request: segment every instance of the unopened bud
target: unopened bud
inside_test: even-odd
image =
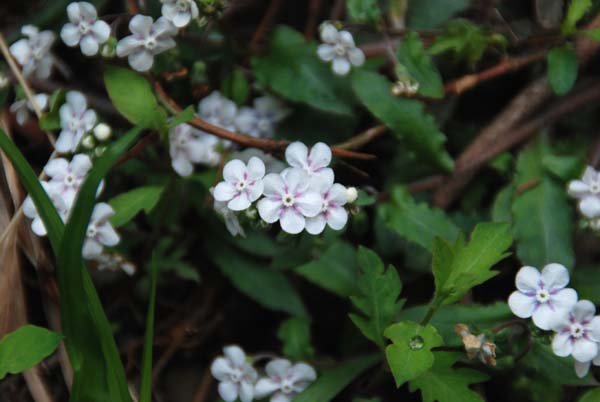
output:
[[[93,136],[91,135],[85,135],[81,142],[82,147],[83,147],[86,149],[90,150],[94,148],[96,144],[95,145],[95,140]]]
[[[97,157],[103,156],[102,155],[106,149],[106,146],[97,146],[95,149],[95,153]]]
[[[93,132],[96,139],[100,141],[104,141],[108,140],[111,136],[112,134],[112,130],[110,126],[104,123],[100,123],[94,127]]]
[[[4,73],[0,72],[0,89],[4,89],[8,86],[10,82],[8,78]]]
[[[354,187],[350,187],[348,188],[347,189],[347,202],[351,204],[352,203],[353,203],[357,200],[358,196],[358,193],[356,188]]]

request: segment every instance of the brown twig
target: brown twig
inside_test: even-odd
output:
[[[258,52],[258,46],[273,24],[275,18],[283,2],[282,0],[271,0],[268,8],[260,22],[250,41],[249,46],[250,51],[254,53]]]
[[[336,144],[336,147],[339,148],[351,150],[360,148],[370,142],[388,132],[390,130],[384,125],[379,125],[370,128],[342,143]]]
[[[314,37],[316,31],[319,17],[319,14],[321,7],[322,0],[310,0],[309,4],[307,21],[304,32],[306,40],[311,41]]]
[[[207,368],[204,373],[201,381],[199,385],[194,394],[192,402],[205,402],[211,389],[211,387],[213,382],[211,373],[210,368]]]

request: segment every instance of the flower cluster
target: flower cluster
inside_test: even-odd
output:
[[[510,295],[508,302],[513,313],[520,318],[532,318],[535,325],[542,330],[551,330],[555,332],[552,343],[553,352],[558,356],[565,357],[570,356],[574,357],[576,374],[581,377],[586,375],[592,363],[600,365],[599,345],[600,341],[600,316],[596,316],[596,308],[589,300],[578,300],[577,292],[573,289],[565,287],[569,284],[569,274],[566,268],[559,264],[554,263],[545,266],[541,273],[535,268],[528,266],[522,267],[517,274],[516,279],[517,290]]]
[[[40,80],[44,80],[50,77],[54,61],[53,57],[50,52],[51,47],[55,40],[55,34],[48,30],[40,32],[38,28],[32,25],[26,25],[22,27],[21,32],[26,38],[20,39],[10,46],[10,53],[22,67],[24,76],[33,76]]]
[[[326,62],[331,62],[332,71],[336,74],[343,76],[348,74],[352,66],[358,67],[364,64],[365,60],[365,56],[361,49],[356,46],[352,34],[346,30],[339,31],[331,22],[326,22],[320,25],[320,36],[323,43],[318,47],[317,52],[319,58]]]
[[[232,160],[225,165],[223,172],[224,181],[218,183],[213,192],[215,201],[226,204],[227,209],[235,212],[246,210],[256,201],[259,215],[264,222],[271,224],[278,221],[283,231],[292,234],[298,234],[304,230],[313,235],[319,234],[328,226],[335,230],[341,230],[347,223],[348,213],[344,206],[349,202],[349,192],[345,187],[334,182],[334,172],[329,166],[332,156],[330,147],[323,143],[317,143],[309,150],[303,143],[295,142],[288,146],[285,153],[287,162],[291,166],[278,173],[267,173],[263,160],[257,157],[251,157],[247,164],[238,159]],[[222,203],[218,209],[224,209]],[[227,218],[231,219],[231,213]]]
[[[102,20],[98,20],[97,12],[95,8],[91,3],[85,2],[74,2],[67,5],[67,13],[70,22],[64,25],[60,34],[61,38],[66,45],[72,47],[80,46],[82,53],[87,56],[93,56],[97,54],[101,45],[107,42],[110,36],[110,28],[108,24]]]
[[[224,355],[215,359],[211,366],[211,373],[219,382],[218,393],[225,402],[233,402],[239,398],[242,402],[250,402],[255,398],[260,399],[270,397],[270,402],[291,402],[295,396],[306,389],[317,377],[316,371],[309,365],[302,362],[294,364],[285,359],[274,359],[265,365],[265,377],[260,378],[257,371],[248,360],[243,350],[237,346],[228,346],[223,349]]]
[[[75,91],[69,91],[66,95],[66,103],[60,107],[59,112],[61,129],[55,145],[56,151],[60,153],[71,153],[75,152],[85,134],[91,131],[96,124],[97,120],[96,112],[92,109],[88,109],[86,98],[81,92]]]
[[[568,194],[572,197],[578,200],[578,209],[583,216],[590,221],[590,226],[595,230],[600,230],[600,173],[590,166],[585,169],[583,176],[580,180],[574,180],[569,183],[568,188]]]

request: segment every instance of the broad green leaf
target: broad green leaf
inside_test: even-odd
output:
[[[434,363],[434,354],[430,349],[443,345],[443,340],[435,328],[430,324],[422,326],[414,322],[404,321],[388,327],[383,334],[393,342],[386,349],[386,353],[387,361],[395,380],[397,388],[407,381],[415,379],[431,368]]]
[[[547,54],[548,72],[548,80],[555,93],[559,95],[563,95],[571,89],[576,80],[578,71],[578,59],[573,48],[566,46],[558,48],[554,48]]]
[[[583,378],[578,378],[575,373],[574,366],[574,360],[570,357],[568,358],[556,356],[553,352],[550,345],[541,344],[535,341],[531,349],[519,363],[523,365],[553,382],[563,385],[593,385],[593,381],[590,374]]]
[[[412,29],[431,29],[436,28],[451,18],[458,13],[466,10],[471,4],[471,0],[408,0],[407,26]]]
[[[600,268],[596,265],[589,266],[583,265],[585,266],[577,266],[577,269],[573,270],[572,278],[569,286],[577,290],[580,299],[587,299],[591,301],[596,305],[600,304]]]
[[[20,373],[34,366],[53,353],[57,348],[62,338],[59,334],[50,331],[44,328],[31,325],[25,325],[6,335],[0,341],[0,380],[4,378],[7,374],[15,374]]]
[[[150,213],[159,201],[164,190],[164,186],[146,186],[139,187],[117,196],[111,199],[109,203],[116,212],[110,219],[111,224],[115,227],[121,226],[127,223],[134,218],[137,214],[143,210],[146,214]]]
[[[281,324],[277,332],[277,337],[283,344],[282,350],[285,357],[294,360],[311,360],[314,356],[314,349],[312,346],[310,336],[310,319],[307,317],[301,316],[288,319]]]
[[[306,43],[303,36],[298,32],[286,26],[280,26],[275,29],[272,37],[270,51],[266,56],[253,58],[251,63],[254,74],[259,83],[265,87],[269,88],[281,96],[291,101],[303,103],[324,111],[332,113],[351,114],[353,109],[348,101],[345,86],[347,82],[333,75],[328,64],[321,62],[316,55],[316,46]]]
[[[355,23],[364,24],[374,24],[378,22],[381,16],[381,11],[377,0],[346,0],[346,8],[351,21]]]
[[[356,252],[354,248],[347,243],[341,241],[337,241],[330,246],[318,259],[298,267],[294,269],[295,272],[310,281],[325,289],[330,291],[343,298],[347,297],[355,293],[356,289],[356,282],[358,270],[355,256]]]
[[[581,172],[585,169],[586,161],[586,155],[582,153],[578,155],[569,155],[563,156],[551,155],[545,155],[542,160],[543,167],[549,172],[558,178],[564,181],[567,181],[578,177]]]
[[[142,376],[140,388],[140,393],[139,402],[151,402],[152,384],[152,368],[154,336],[154,322],[157,286],[158,278],[160,270],[156,260],[155,255],[152,256],[150,267],[150,275],[151,281],[148,305],[144,342],[142,366]]]
[[[579,402],[596,402],[600,401],[600,388],[596,388],[586,392],[578,401]]]
[[[413,380],[409,384],[409,388],[412,393],[419,389],[423,402],[484,402],[484,399],[477,393],[469,388],[469,384],[479,383],[489,379],[486,375],[475,370],[464,368],[451,368],[461,355],[458,353],[440,352],[435,352],[435,363],[431,369],[419,377]]]
[[[129,69],[114,67],[107,68],[104,74],[104,80],[109,97],[119,112],[130,122],[143,128],[162,129],[166,127],[166,116],[164,110],[159,106],[156,98],[147,80],[141,75]]]
[[[394,132],[410,150],[414,151],[422,161],[448,171],[453,168],[453,162],[450,156],[444,148],[446,138],[444,134],[440,132],[434,119],[425,112],[423,104],[417,100],[393,97],[390,93],[390,82],[383,76],[374,72],[357,70],[352,75],[352,87],[358,98],[375,117],[380,120]]]
[[[398,59],[406,69],[410,77],[419,83],[419,88],[418,93],[423,96],[433,98],[442,98],[444,95],[443,83],[439,72],[428,53],[426,53],[418,33],[410,30],[404,37],[397,51],[397,55]]]
[[[576,25],[578,21],[582,19],[587,12],[592,6],[592,0],[570,0],[570,3],[568,7],[566,16],[563,22],[561,29],[564,34],[573,34],[576,30]]]
[[[405,239],[411,242],[419,245],[431,252],[435,238],[439,237],[449,241],[454,241],[459,233],[459,229],[446,214],[442,210],[430,207],[425,203],[416,203],[406,188],[398,186],[392,190],[390,203],[384,204],[379,207],[383,212],[387,225]]]
[[[250,87],[248,81],[245,76],[244,72],[240,69],[235,69],[222,81],[221,86],[221,91],[223,95],[232,100],[239,105],[243,105],[247,99],[250,92]]]
[[[511,208],[514,195],[515,189],[514,185],[510,184],[505,187],[496,194],[496,197],[492,205],[491,214],[492,220],[495,222],[512,222],[512,215]]]
[[[358,295],[350,297],[353,303],[363,315],[350,314],[350,318],[366,337],[383,349],[386,345],[383,336],[384,331],[398,315],[405,301],[398,300],[402,289],[402,283],[395,268],[390,265],[386,270],[383,263],[377,254],[367,248],[361,247],[358,252],[358,260],[361,271],[358,280]]]
[[[437,238],[434,246],[432,268],[434,276],[436,289],[432,305],[437,306],[454,303],[473,287],[485,282],[499,273],[491,270],[493,266],[508,255],[507,251],[513,242],[510,225],[506,223],[480,223],[475,227],[467,245],[461,235],[454,244],[450,244],[441,239]]]
[[[370,355],[342,363],[335,368],[326,370],[319,374],[318,379],[304,391],[294,398],[292,402],[329,402],[353,381],[357,377],[371,367],[380,361],[379,355]]]
[[[193,106],[191,106],[191,105],[187,107],[181,112],[168,121],[168,128],[172,128],[180,124],[185,123],[189,121],[193,118],[195,114],[195,110]]]
[[[281,273],[244,257],[230,250],[218,252],[214,258],[215,262],[223,274],[229,278],[234,286],[240,291],[264,307],[273,310],[286,312],[293,315],[303,316],[307,314],[300,297],[287,278]]]

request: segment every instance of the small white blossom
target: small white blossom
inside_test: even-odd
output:
[[[235,103],[222,95],[219,91],[214,91],[200,101],[198,107],[198,115],[204,120],[221,128],[231,131],[235,131],[235,118],[238,111]]]
[[[10,81],[8,77],[4,73],[0,71],[0,89],[4,89],[8,87],[10,85]]]
[[[24,25],[21,30],[22,34],[27,37],[19,40],[10,46],[10,52],[23,69],[23,75],[28,76],[34,74],[37,79],[44,80],[50,77],[52,68],[54,61],[50,49],[55,39],[55,34],[48,30],[40,32],[38,28],[32,25]]]
[[[570,196],[579,200],[579,209],[584,216],[591,219],[600,217],[600,173],[590,166],[588,165],[581,180],[575,180],[570,182],[568,186],[568,192]]]
[[[274,133],[276,124],[285,118],[289,111],[283,107],[281,103],[275,98],[267,95],[262,97],[256,98],[253,103],[254,108],[246,107],[242,107],[235,119],[235,124],[238,131],[259,138],[268,137],[272,137]]]
[[[319,234],[324,230],[326,225],[335,230],[341,230],[346,225],[348,218],[348,213],[344,207],[347,201],[348,197],[346,188],[341,184],[324,181],[321,181],[312,188],[321,195],[322,201],[321,209],[318,215],[306,219],[306,231],[311,234],[315,235]]]
[[[161,10],[163,16],[173,23],[173,25],[178,28],[182,28],[189,24],[191,20],[197,18],[199,14],[198,6],[194,0],[160,0],[163,4]]]
[[[227,202],[227,207],[234,211],[240,211],[246,209],[263,194],[263,184],[262,179],[265,174],[265,166],[261,159],[252,156],[247,165],[237,159],[229,161],[224,167],[223,174],[225,181],[218,183],[214,191],[214,197],[216,201]]]
[[[302,169],[308,174],[312,186],[320,182],[333,183],[334,179],[334,173],[332,169],[328,167],[332,159],[332,155],[330,147],[321,142],[314,145],[309,151],[306,145],[300,142],[294,142],[287,147],[285,153],[286,160],[290,166]]]
[[[200,137],[200,131],[187,124],[179,124],[170,130],[169,135],[171,163],[174,170],[180,175],[185,177],[190,176],[193,172],[193,163],[198,163],[207,159],[208,148],[206,144]]]
[[[541,329],[546,330],[551,329],[553,325],[570,311],[577,301],[578,296],[575,290],[566,287],[569,281],[569,274],[566,268],[559,264],[553,263],[545,266],[541,273],[536,268],[529,266],[523,266],[516,275],[516,286],[518,290],[511,294],[508,301],[509,306],[514,314],[522,319],[532,317],[534,324]]]
[[[358,192],[356,188],[354,187],[350,187],[348,188],[347,189],[347,203],[353,203],[357,200],[358,196]]]
[[[128,61],[131,67],[136,70],[142,72],[146,72],[152,67],[154,60],[154,56],[176,46],[173,36],[177,34],[177,28],[170,21],[163,17],[161,17],[154,23],[152,17],[140,15],[135,15],[131,20],[128,27],[133,34],[120,40],[117,45],[116,52],[118,57],[123,57],[128,56]]]
[[[88,226],[82,252],[84,258],[89,259],[95,258],[102,254],[103,246],[114,246],[118,244],[121,239],[108,220],[116,213],[108,203],[98,203],[94,208],[92,213],[91,220]]]
[[[255,393],[257,398],[263,398],[271,395],[270,402],[291,402],[295,396],[306,389],[310,384],[316,380],[317,376],[316,372],[313,367],[305,363],[297,363],[293,365],[287,359],[275,359],[268,363],[265,368],[266,373],[269,377],[259,379],[255,388]]]
[[[32,197],[27,196],[23,203],[23,211],[24,215],[31,219],[32,219],[31,228],[35,234],[41,237],[46,235],[47,231],[34,203]],[[54,191],[48,182],[41,181],[42,186],[48,195],[53,205],[64,223],[67,219],[70,211],[69,207],[61,195],[56,191]]]
[[[93,109],[87,109],[87,102],[83,94],[77,91],[69,91],[66,95],[66,103],[61,106],[59,110],[60,120],[62,129],[56,142],[55,147],[58,152],[63,153],[74,152],[85,133],[89,132],[95,126],[98,117]]]
[[[214,197],[214,187],[210,187],[210,192],[214,200],[213,207],[217,213],[223,217],[226,227],[229,232],[232,236],[240,235],[241,237],[245,237],[245,232],[239,221],[239,220],[235,212],[228,208],[227,202],[217,201]]]
[[[589,362],[598,356],[598,342],[600,342],[600,316],[595,316],[596,310],[594,304],[587,300],[581,300],[575,304],[570,312],[559,321],[558,320],[552,328],[556,333],[552,342],[552,348],[554,353],[559,356],[564,357],[572,355],[575,360],[582,363]]]
[[[107,42],[110,36],[110,26],[105,22],[98,19],[96,8],[91,3],[85,2],[72,2],[67,7],[67,12],[70,22],[64,25],[61,31],[60,36],[66,45],[72,47],[79,45],[83,54],[87,56],[93,56],[97,54],[101,45]]]
[[[221,398],[226,402],[232,402],[239,398],[243,402],[251,402],[254,397],[254,388],[258,375],[256,371],[246,360],[246,356],[243,350],[237,346],[228,346],[223,349],[224,355],[215,359],[211,366],[211,373],[219,382],[218,391]]]
[[[351,34],[347,31],[339,31],[330,23],[326,23],[321,24],[320,31],[321,39],[323,43],[318,47],[317,52],[320,59],[327,62],[332,62],[332,69],[335,74],[340,75],[346,75],[350,70],[352,65],[357,67],[362,65],[365,60],[365,56],[361,49],[357,48]]]
[[[247,163],[252,157],[256,157],[260,158],[263,162],[265,166],[265,173],[280,173],[287,167],[283,162],[269,154],[259,149],[255,148],[248,148],[241,151],[234,152],[232,155],[232,159],[239,159],[245,163]]]
[[[94,127],[93,132],[95,138],[99,141],[103,142],[109,140],[112,135],[112,129],[108,124],[104,123],[99,123]]]
[[[52,190],[60,194],[67,206],[71,208],[78,192],[89,171],[92,167],[92,162],[89,156],[85,154],[76,154],[70,162],[63,158],[56,158],[49,161],[44,168],[44,172],[51,178],[48,182]]]
[[[266,223],[273,223],[279,221],[282,229],[286,232],[292,234],[297,234],[304,230],[306,223],[306,218],[314,217],[321,211],[322,201],[321,196],[316,192],[310,189],[310,182],[309,177],[304,170],[296,168],[288,168],[280,174],[269,174],[263,179],[264,187],[263,193],[266,196],[260,200],[257,205],[260,216]]]
[[[22,99],[14,102],[10,107],[10,111],[15,114],[16,121],[19,125],[23,125],[30,117],[30,113],[36,111],[31,103],[31,102],[26,99]],[[34,95],[34,99],[41,112],[47,109],[49,102],[49,95],[42,93]]]

